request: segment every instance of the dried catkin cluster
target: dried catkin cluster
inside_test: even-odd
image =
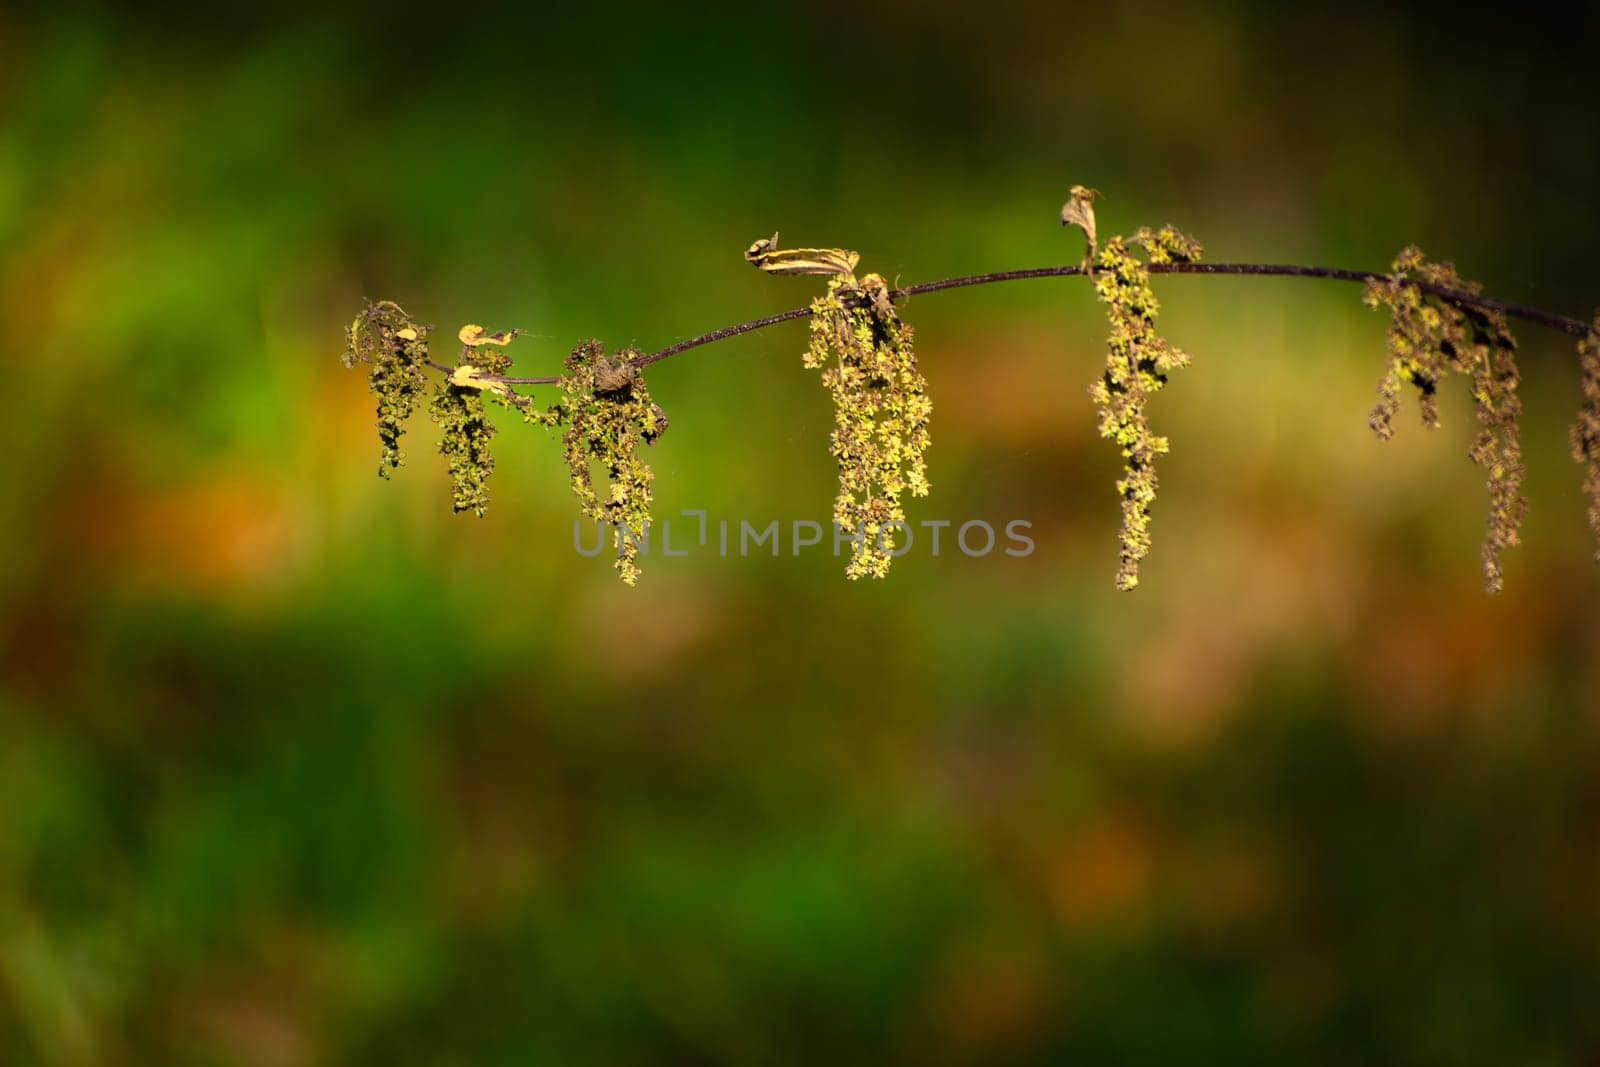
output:
[[[420,392],[427,384],[425,369],[428,353],[427,335],[430,327],[414,322],[399,305],[391,301],[372,303],[358,315],[346,330],[347,347],[341,358],[345,366],[353,368],[359,362],[370,363],[369,388],[377,399],[377,420],[381,450],[379,476],[387,478],[392,470],[402,465],[405,458],[399,444]]]
[[[1369,423],[1381,439],[1392,437],[1401,393],[1408,383],[1417,390],[1422,423],[1430,429],[1438,426],[1437,389],[1450,373],[1469,377],[1480,429],[1468,456],[1485,471],[1490,504],[1482,553],[1486,589],[1496,593],[1503,585],[1502,552],[1520,541],[1519,531],[1527,506],[1521,491],[1524,468],[1521,455],[1516,343],[1503,312],[1455,301],[1418,287],[1417,282],[1472,295],[1481,293],[1479,284],[1461,279],[1451,263],[1429,263],[1419,248],[1407,246],[1394,261],[1391,275],[1369,282],[1362,298],[1369,308],[1386,307],[1392,316],[1387,338],[1389,361]]]
[[[1596,316],[1590,330],[1579,340],[1577,348],[1580,360],[1584,404],[1569,432],[1572,455],[1577,462],[1587,464],[1583,489],[1588,502],[1587,520],[1597,539],[1596,562],[1600,562],[1600,316]]]
[[[608,358],[599,342],[592,340],[576,346],[566,361],[567,372],[560,381],[562,396],[547,412],[530,420],[567,427],[562,439],[572,487],[584,514],[611,527],[617,554],[615,565],[625,583],[635,585],[641,572],[636,560],[650,526],[653,471],[639,456],[639,446],[653,444],[668,428],[666,413],[652,401],[639,369],[629,361],[639,354],[631,348]],[[607,486],[597,492],[591,469],[591,460],[606,472]]]
[[[900,495],[926,496],[929,491],[924,454],[928,446],[931,403],[914,353],[912,328],[901,321],[891,302],[884,278],[870,273],[858,282],[850,273],[836,273],[829,279],[827,293],[811,303],[810,342],[802,360],[807,368],[822,370],[822,381],[834,400],[835,422],[829,448],[839,467],[839,488],[834,507],[834,523],[856,535],[845,574],[850,578],[886,576],[897,541],[897,525],[906,522]]]
[[[1166,384],[1170,370],[1189,365],[1189,356],[1159,336],[1154,326],[1159,307],[1150,285],[1148,270],[1129,246],[1139,245],[1150,263],[1191,262],[1200,259],[1203,250],[1198,242],[1168,225],[1154,231],[1143,227],[1130,237],[1111,237],[1096,254],[1093,281],[1098,298],[1105,304],[1111,327],[1104,375],[1091,386],[1090,393],[1099,410],[1099,434],[1118,443],[1124,458],[1124,477],[1116,483],[1122,499],[1121,552],[1115,586],[1126,591],[1138,586],[1139,564],[1150,548],[1150,509],[1157,493],[1156,457],[1170,449],[1167,438],[1152,433],[1146,411],[1146,400]]]

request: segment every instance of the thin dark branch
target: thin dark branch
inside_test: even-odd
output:
[[[1151,274],[1253,275],[1316,278],[1364,283],[1389,276],[1379,272],[1302,265],[1169,263],[1146,265]],[[1404,283],[1452,302],[1500,311],[1575,336],[1584,336],[1592,329],[1589,323],[1538,309],[1408,278]],[[724,327],[631,359],[632,365],[642,367],[692,349],[811,314],[809,305]],[[1081,275],[1084,269],[1078,265],[1013,270],[939,280],[891,290],[891,299],[900,300],[909,296],[971,286],[1026,279]],[[556,376],[537,377],[496,377],[484,379],[515,385],[548,385],[560,381]],[[449,369],[429,361],[437,369],[449,374]]]
[[[1253,264],[1155,264],[1147,266],[1150,273],[1262,275],[1321,278],[1364,283],[1389,276],[1379,272],[1308,266]],[[1516,304],[1461,290],[1408,279],[1403,282],[1452,302],[1500,311],[1510,316],[1525,319],[1574,336],[1584,336],[1592,329],[1589,323],[1524,305]]]
[[[736,325],[723,328],[704,335],[674,344],[658,351],[635,358],[631,362],[637,366],[647,365],[686,350],[794,319],[809,316],[812,310],[807,306],[768,316]]]

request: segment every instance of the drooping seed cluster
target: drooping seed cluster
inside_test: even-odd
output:
[[[381,449],[379,475],[386,478],[405,461],[399,445],[419,394],[428,382],[424,368],[428,356],[427,326],[414,322],[399,305],[391,301],[380,301],[365,308],[346,329],[347,347],[341,358],[345,366],[352,368],[359,362],[370,363],[369,388],[377,399],[377,425]]]
[[[1154,231],[1142,227],[1129,238],[1111,237],[1097,253],[1092,278],[1098,299],[1105,304],[1111,328],[1104,375],[1091,386],[1090,393],[1099,410],[1099,435],[1117,442],[1124,458],[1124,476],[1116,485],[1121,498],[1120,563],[1115,582],[1118,589],[1130,590],[1138,586],[1140,562],[1150,550],[1150,512],[1158,487],[1155,458],[1169,450],[1168,438],[1152,433],[1146,410],[1147,399],[1166,385],[1170,371],[1189,365],[1190,357],[1158,335],[1154,324],[1160,307],[1151,288],[1148,271],[1129,246],[1139,245],[1150,263],[1193,262],[1204,252],[1198,242],[1168,225]]]
[[[639,353],[631,348],[608,358],[599,342],[591,340],[577,346],[566,360],[567,373],[560,379],[561,398],[545,413],[531,418],[549,425],[567,425],[562,440],[573,491],[585,516],[610,526],[617,557],[614,564],[626,584],[635,585],[641,572],[636,559],[648,533],[651,517],[653,471],[639,456],[639,446],[653,444],[668,428],[666,413],[652,401],[640,371],[629,361]],[[607,485],[597,491],[590,463],[604,471]]]
[[[648,548],[653,474],[639,452],[667,429],[666,415],[652,401],[639,372],[643,358],[631,348],[609,357],[595,340],[573,349],[561,379],[509,379],[506,347],[519,331],[490,333],[475,324],[462,327],[458,363],[448,368],[428,359],[428,330],[390,300],[368,305],[347,330],[346,365],[370,364],[369,386],[377,397],[382,477],[404,462],[399,443],[430,367],[444,373],[430,406],[450,472],[454,510],[484,514],[493,462],[487,405],[490,398],[547,428],[565,428],[561,440],[582,513],[612,528],[620,576],[631,586],[639,578],[638,556]],[[1489,504],[1482,554],[1487,589],[1501,589],[1503,550],[1517,543],[1525,512],[1516,349],[1506,310],[1578,333],[1584,403],[1569,433],[1572,456],[1586,467],[1584,490],[1600,563],[1600,316],[1591,325],[1483,299],[1479,285],[1460,278],[1450,263],[1432,263],[1410,246],[1362,294],[1367,307],[1389,310],[1388,361],[1368,423],[1381,439],[1392,437],[1402,393],[1414,388],[1425,427],[1439,426],[1438,387],[1452,373],[1469,379],[1479,427],[1468,456],[1485,471]],[[836,411],[829,447],[840,472],[833,519],[854,542],[847,577],[884,577],[906,536],[903,494],[928,495],[925,458],[931,406],[914,351],[914,333],[900,318],[882,275],[855,276],[859,253],[841,248],[780,248],[777,233],[750,244],[744,259],[767,274],[827,276],[827,291],[810,304],[810,340],[802,363],[820,372]],[[1168,225],[1098,242],[1094,189],[1073,185],[1060,221],[1083,232],[1087,249],[1083,266],[982,275],[913,287],[912,292],[1050,274],[1087,274],[1110,320],[1105,371],[1091,387],[1100,435],[1116,442],[1122,455],[1119,589],[1134,589],[1150,545],[1151,510],[1158,490],[1157,458],[1169,450],[1168,439],[1151,431],[1147,402],[1190,357],[1159,336],[1150,274],[1156,265],[1194,263],[1203,255],[1199,242]],[[798,316],[797,310],[719,330],[664,349],[651,360]],[[1194,270],[1346,277],[1328,268],[1236,265]],[[544,409],[512,386],[558,381],[560,396]]]
[[[1421,421],[1429,429],[1439,426],[1437,391],[1442,381],[1453,373],[1469,378],[1480,430],[1467,455],[1484,470],[1490,502],[1482,553],[1486,589],[1497,593],[1503,586],[1503,549],[1518,544],[1527,502],[1520,491],[1524,473],[1520,441],[1519,374],[1516,361],[1516,343],[1503,312],[1461,302],[1418,288],[1417,282],[1471,295],[1480,294],[1479,284],[1461,279],[1452,264],[1428,262],[1420,249],[1409,245],[1395,259],[1390,276],[1369,282],[1362,298],[1369,308],[1387,307],[1392,318],[1387,337],[1389,360],[1369,423],[1381,439],[1392,437],[1401,394],[1409,383],[1417,392]]]
[[[822,381],[833,399],[836,423],[830,438],[830,452],[839,464],[839,489],[832,512],[835,524],[853,535],[852,552],[845,573],[849,579],[886,576],[906,517],[900,500],[903,492],[925,497],[929,491],[924,454],[928,446],[931,405],[915,355],[913,330],[900,319],[890,300],[886,281],[874,272],[857,281],[850,273],[838,273],[829,278],[827,292],[811,303],[810,342],[802,361],[808,369],[822,369]]]
[[[496,463],[489,444],[497,431],[488,418],[482,390],[453,384],[443,379],[436,387],[430,408],[430,418],[442,431],[439,452],[446,460],[452,487],[452,506],[455,513],[471,511],[481,518],[484,514],[489,498],[487,483]]]
[[[1587,466],[1583,489],[1588,502],[1587,521],[1597,539],[1596,562],[1600,562],[1600,315],[1597,315],[1590,329],[1580,340],[1577,347],[1581,368],[1584,403],[1568,434],[1574,460]]]
[[[430,408],[430,417],[443,430],[439,450],[446,459],[452,485],[452,502],[455,513],[471,511],[482,518],[489,500],[487,483],[496,463],[489,444],[497,431],[487,416],[486,394],[517,410],[527,410],[529,401],[501,383],[484,380],[485,376],[503,375],[511,368],[512,360],[502,349],[522,331],[514,330],[490,334],[477,324],[467,324],[458,333],[462,346],[454,371],[437,385]]]

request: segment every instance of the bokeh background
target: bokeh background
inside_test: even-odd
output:
[[[860,248],[864,266],[905,281],[1077,260],[1082,244],[1055,219],[1069,184],[1098,186],[1102,234],[1171,221],[1201,237],[1212,259],[1382,267],[1410,240],[1506,297],[1585,317],[1600,301],[1600,119],[1595,16],[1539,28],[1447,8],[1370,16],[1264,4],[822,3],[645,8],[587,4],[542,15],[290,5],[265,14],[133,16],[113,8],[0,12],[0,675],[0,1064],[204,1065],[908,1062],[1576,1064],[1600,1057],[1600,583],[1565,434],[1578,400],[1571,339],[1522,326],[1530,516],[1501,597],[1483,595],[1477,557],[1485,503],[1464,386],[1444,397],[1446,427],[1377,443],[1366,427],[1386,325],[1345,285],[1281,279],[1159,279],[1166,333],[1196,358],[1152,407],[1172,444],[1141,589],[1114,592],[1117,456],[1096,434],[1086,388],[1102,361],[1103,318],[1082,280],[1035,281],[916,297],[907,306],[935,404],[931,496],[911,517],[1033,523],[1032,557],[910,554],[883,583],[848,583],[831,556],[650,558],[636,590],[575,551],[560,448],[544,431],[503,420],[489,517],[452,517],[434,429],[419,416],[399,478],[381,483],[365,375],[339,366],[343,328],[366,298],[394,298],[447,337],[463,321],[531,330],[513,349],[522,373],[551,373],[578,339],[651,347],[810,299],[813,281],[761,277],[740,256],[758,235]],[[653,451],[659,516],[705,508],[713,521],[826,519],[832,492],[828,405],[794,323],[674,358],[648,376],[673,428]]]

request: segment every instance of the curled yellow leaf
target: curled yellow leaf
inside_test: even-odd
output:
[[[515,329],[488,334],[480,324],[467,324],[460,329],[458,336],[462,343],[470,347],[475,347],[486,344],[501,346],[508,345],[522,330]]]
[[[454,368],[450,375],[450,384],[457,387],[477,389],[492,392],[502,396],[511,396],[513,391],[504,383],[486,378],[482,368],[469,364],[463,364]]]

